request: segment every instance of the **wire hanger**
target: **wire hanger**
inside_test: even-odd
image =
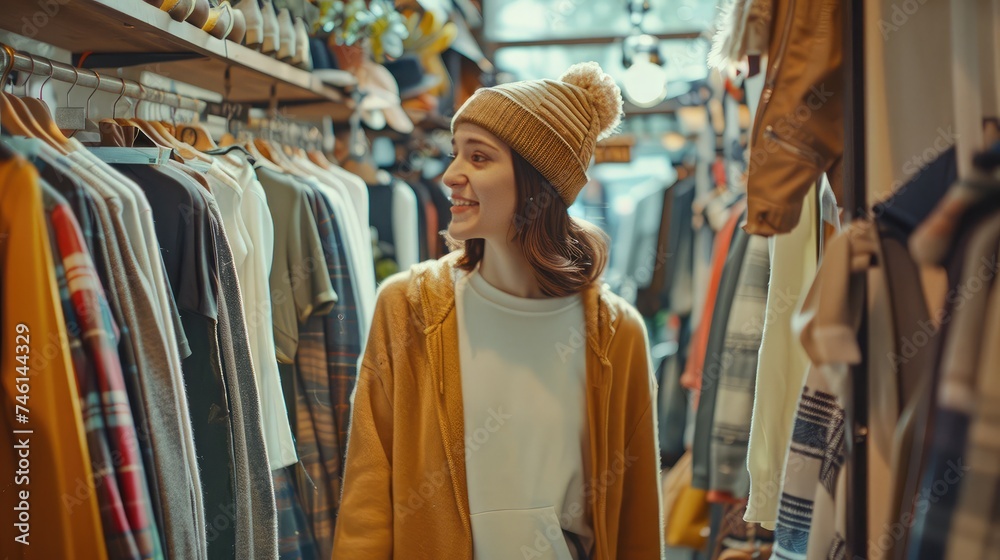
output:
[[[66,93],[66,106],[69,107],[71,103],[70,96],[71,93],[76,86],[78,82],[79,78],[79,72],[75,66],[71,67],[74,74],[74,79],[72,83]]]
[[[37,99],[42,100],[43,98],[43,89],[44,87],[52,77],[54,73],[54,68],[49,64],[49,72],[45,79],[42,82],[39,87],[38,92]]]
[[[126,91],[127,85],[125,79],[121,79],[122,85],[121,90],[113,105],[112,114],[111,118],[114,119],[117,117],[117,106],[120,101],[124,95]]]
[[[96,71],[94,72],[97,82],[97,86],[93,89],[91,93],[88,97],[85,106],[85,118],[90,121],[90,106],[91,100],[94,95],[100,89],[101,81],[101,75]]]

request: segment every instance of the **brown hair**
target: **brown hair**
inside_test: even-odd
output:
[[[561,297],[578,293],[599,279],[607,263],[609,239],[605,233],[590,223],[572,218],[565,203],[552,186],[535,168],[516,152],[511,150],[517,192],[516,211],[511,224],[512,232],[526,258],[533,268],[535,277],[543,293],[550,297]],[[468,271],[474,270],[483,258],[486,240],[480,238],[458,241],[445,232],[445,238],[451,250],[464,249],[457,263],[458,268]]]

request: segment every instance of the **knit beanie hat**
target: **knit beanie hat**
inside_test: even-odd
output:
[[[551,183],[567,206],[571,205],[587,181],[586,172],[598,141],[614,133],[620,121],[623,103],[621,93],[613,78],[604,72],[595,61],[572,65],[558,80],[547,79],[515,82],[477,90],[458,110],[452,120],[452,133],[460,123],[471,123],[482,127],[498,137],[534,167]]]

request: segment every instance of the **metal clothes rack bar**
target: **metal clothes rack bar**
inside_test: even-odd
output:
[[[864,217],[868,212],[866,172],[865,111],[865,49],[864,0],[843,0],[843,35],[844,119],[844,178],[846,185],[844,206],[848,219]],[[868,424],[868,318],[866,310],[862,315],[857,335],[862,361],[852,369],[853,390],[845,407],[845,451],[847,455],[847,536],[847,549],[845,556],[862,560],[868,558],[868,461],[867,446]],[[867,285],[865,285],[861,301],[867,301]]]
[[[205,107],[205,101],[141,85],[134,81],[105,75],[89,70],[75,68],[67,64],[57,62],[41,57],[16,51],[9,46],[0,44],[0,66],[3,70],[3,81],[13,71],[28,73],[34,75],[45,76],[57,81],[73,83],[77,86],[116,94],[120,94],[124,97],[186,110],[201,112]]]

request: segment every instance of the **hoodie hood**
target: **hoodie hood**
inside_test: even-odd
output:
[[[438,329],[455,307],[455,282],[465,271],[455,267],[461,253],[456,251],[438,259],[423,262],[412,266],[410,270],[410,280],[407,286],[406,297],[414,316],[421,323],[425,336]],[[585,288],[582,294],[588,347],[593,351],[604,366],[610,366],[608,352],[620,319],[617,306],[611,304],[609,298],[616,297],[606,287],[595,283]],[[605,385],[610,381],[605,374],[588,381],[593,385]],[[440,385],[443,392],[443,380],[439,379]],[[606,372],[608,367],[600,370]]]

